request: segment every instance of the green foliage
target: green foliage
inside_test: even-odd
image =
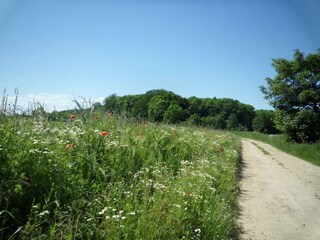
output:
[[[106,111],[115,111],[117,106],[117,104],[119,97],[115,94],[113,94],[111,95],[106,98],[105,98],[104,102],[104,106]]]
[[[238,129],[237,128],[239,124],[237,116],[235,113],[233,113],[228,117],[227,124],[227,129],[232,130]]]
[[[196,115],[200,117],[202,117],[206,116],[206,112],[207,112],[206,108],[204,104],[204,100],[193,96],[188,99],[189,106],[188,110],[191,116],[192,115]]]
[[[195,125],[202,125],[202,121],[200,117],[196,114],[192,114],[192,116],[191,114],[187,120],[188,123]]]
[[[242,130],[246,130],[251,131],[252,129],[252,123],[253,119],[255,116],[255,111],[254,107],[250,105],[244,104],[239,103],[239,104],[238,108],[236,112],[237,118],[239,122],[239,126],[238,128]]]
[[[35,117],[4,117],[7,122],[0,124],[0,219],[1,239],[15,238],[20,239],[202,239],[229,239],[237,237],[238,231],[235,221],[237,213],[237,181],[236,177],[239,163],[240,147],[239,139],[227,134],[199,128],[130,123],[100,112],[83,112],[82,116],[75,112],[72,118],[67,117],[64,121],[52,121],[40,115]],[[178,104],[173,101],[168,109],[180,109]]]
[[[163,96],[157,95],[150,100],[148,111],[148,120],[152,122],[162,122],[166,111],[170,104],[170,100],[162,97]]]
[[[261,86],[260,89],[265,94],[265,98],[269,100],[271,105],[278,111],[276,118],[277,127],[285,133],[289,139],[301,142],[313,142],[320,139],[320,135],[318,131],[311,133],[310,129],[319,127],[320,111],[319,113],[320,103],[320,50],[313,54],[305,55],[296,49],[293,60],[281,59],[273,59],[273,66],[277,73],[274,79],[267,78],[267,87]],[[299,124],[303,122],[303,127]],[[306,118],[311,117],[311,120]]]
[[[216,129],[225,129],[226,127],[226,120],[224,115],[220,114],[216,114],[215,116],[210,116],[203,118],[203,121],[205,124],[206,125]]]
[[[299,142],[314,142],[320,139],[320,114],[310,110],[305,109],[300,111],[295,114],[288,114],[284,111],[278,110],[276,113],[275,122],[278,129],[285,133],[288,140],[295,140]]]
[[[278,133],[278,130],[276,128],[274,120],[275,119],[275,115],[274,111],[268,110],[258,110],[257,109],[256,114],[253,120],[253,130],[259,132],[269,134],[274,134]]]
[[[105,109],[128,117],[132,117],[140,120],[147,119],[151,122],[164,122],[176,124],[186,121],[193,124],[208,126],[218,129],[227,129],[231,130],[235,129],[248,130],[252,130],[252,120],[255,115],[255,111],[253,107],[249,105],[243,104],[238,101],[231,99],[225,99],[208,98],[204,99],[193,97],[186,99],[172,92],[164,90],[153,90],[139,95],[130,95],[119,97],[113,94],[105,99]]]
[[[174,103],[169,106],[164,114],[164,121],[168,123],[174,123],[172,124],[178,123],[184,120],[186,115],[184,110],[177,104]]]
[[[152,97],[152,95],[150,94],[145,94],[141,95],[137,95],[136,97],[136,100],[132,110],[132,116],[135,117],[146,119],[148,118],[148,108],[149,102]]]

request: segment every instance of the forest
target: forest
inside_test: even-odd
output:
[[[119,96],[113,94],[105,98],[104,103],[105,110],[110,112],[128,117],[151,122],[163,122],[171,124],[184,123],[224,130],[244,130],[251,131],[253,130],[266,133],[276,133],[277,131],[274,125],[274,112],[267,110],[256,110],[253,106],[239,102],[240,101],[228,98],[199,98],[194,96],[187,98],[182,97],[170,91],[160,89],[158,90],[151,90],[143,94]]]

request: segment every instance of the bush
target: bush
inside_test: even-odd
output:
[[[293,114],[286,114],[281,111],[277,111],[275,121],[277,126],[280,130],[284,132],[288,139],[299,142],[316,142],[320,137],[320,114],[315,112],[311,110],[303,110]]]

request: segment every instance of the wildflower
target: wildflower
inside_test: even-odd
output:
[[[134,212],[130,212],[129,215],[133,216],[133,215],[137,214]]]
[[[75,115],[73,114],[72,113],[69,117],[71,120],[75,118]]]
[[[99,134],[102,136],[106,136],[108,133],[105,131],[103,131]]]
[[[43,216],[43,215],[51,213],[47,210],[44,211],[39,214],[39,216]]]
[[[165,189],[167,187],[163,184],[159,183],[155,183],[153,187],[158,190],[163,189]]]
[[[69,149],[73,148],[73,144],[69,144],[71,143],[67,144],[65,148],[68,149]]]
[[[97,214],[102,215],[103,215],[107,209],[107,207],[104,208]]]
[[[131,195],[131,192],[129,191],[124,191],[124,194],[127,195]]]

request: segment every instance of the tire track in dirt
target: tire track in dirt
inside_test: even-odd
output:
[[[241,212],[239,222],[243,228],[242,239],[250,239],[254,240],[267,239],[319,240],[320,238],[320,167],[311,164],[307,162],[280,151],[267,144],[258,141],[246,139],[242,139],[242,154],[243,162],[242,175],[240,183],[240,190],[239,203],[241,208]]]

